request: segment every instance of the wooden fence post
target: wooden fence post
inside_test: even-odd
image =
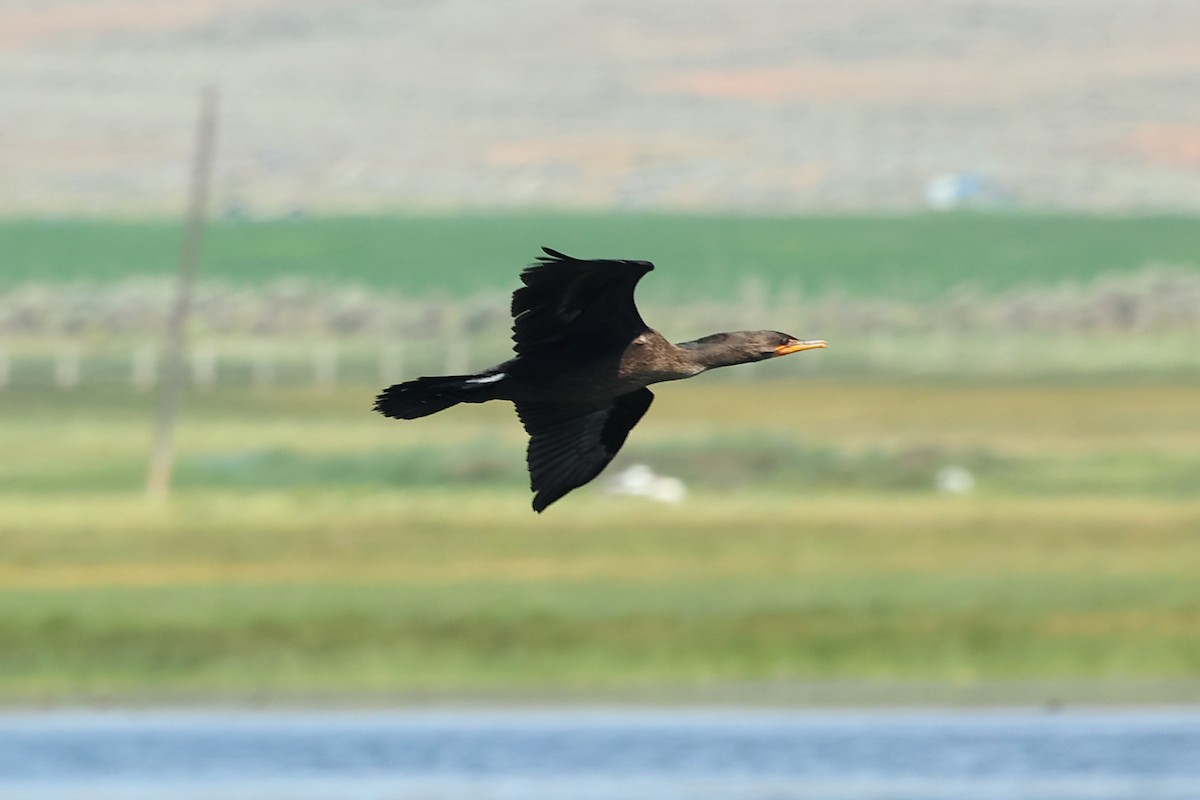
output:
[[[156,415],[145,492],[148,498],[162,500],[169,495],[174,459],[174,434],[179,404],[186,384],[187,320],[191,311],[191,301],[202,243],[211,177],[217,125],[217,97],[215,89],[208,89],[201,94],[188,203],[187,222],[180,248],[178,277],[175,298],[168,318],[165,338],[166,356],[166,371]]]
[[[149,342],[135,347],[131,356],[130,375],[131,385],[136,391],[143,392],[147,391],[153,387],[157,378],[157,351],[154,345]]]
[[[379,381],[382,386],[388,386],[402,381],[404,373],[403,345],[399,343],[389,343],[382,346],[379,353]]]
[[[210,343],[195,347],[191,354],[191,367],[193,384],[200,389],[207,391],[213,390],[217,384],[218,372],[218,355],[216,347]]]
[[[56,355],[54,377],[56,387],[63,390],[73,389],[78,386],[81,374],[80,363],[81,355],[79,345],[73,343],[61,345]]]
[[[336,343],[324,343],[315,348],[313,354],[313,378],[315,386],[322,391],[330,391],[336,386],[338,375],[338,349]]]
[[[266,390],[273,384],[275,377],[274,349],[270,344],[262,343],[255,348],[252,365],[252,385],[257,390]]]
[[[469,360],[469,343],[467,339],[465,327],[461,310],[448,305],[444,311],[444,318],[445,322],[443,332],[446,350],[445,373],[451,375],[465,374],[468,370]]]

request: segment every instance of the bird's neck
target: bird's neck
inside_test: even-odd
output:
[[[745,352],[732,345],[724,334],[713,334],[699,339],[675,344],[682,358],[697,368],[696,372],[745,363],[755,359],[747,359]]]

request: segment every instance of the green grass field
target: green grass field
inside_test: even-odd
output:
[[[36,335],[3,343],[7,385],[0,394],[0,699],[15,703],[113,698],[378,696],[438,692],[595,692],[833,681],[888,687],[914,681],[952,687],[1011,681],[1164,682],[1194,692],[1200,681],[1200,399],[1193,331],[993,331],[973,337],[916,328],[901,337],[849,333],[820,355],[664,386],[614,468],[640,461],[688,483],[688,502],[670,507],[584,488],[538,517],[529,510],[521,429],[507,406],[466,407],[411,424],[386,421],[370,412],[379,343],[347,345],[342,387],[311,388],[310,344],[278,341],[297,358],[275,388],[252,388],[248,355],[221,367],[233,381],[187,398],[173,498],[157,506],[140,496],[154,397],[129,390],[129,343],[86,340],[85,380],[74,391],[50,389],[60,343]],[[976,286],[985,298],[1012,287],[1077,283],[1158,263],[1197,267],[1200,230],[1193,219],[978,215],[801,219],[533,215],[331,219],[214,223],[205,249],[204,277],[254,283],[289,275],[398,290],[432,298],[502,297],[543,242],[580,255],[651,258],[661,267],[639,293],[681,337],[706,333],[713,320],[671,320],[675,302],[724,300],[752,274],[769,293],[785,284],[805,294],[837,290],[867,298],[915,297],[933,308],[953,287]],[[180,230],[173,222],[0,221],[0,289],[30,281],[110,280],[173,272]],[[406,342],[405,371],[437,371],[447,363],[442,340]],[[966,496],[935,491],[940,469],[965,467],[977,484]],[[472,354],[472,363],[505,357],[503,336]]]
[[[1152,264],[1200,266],[1200,228],[1191,217],[1125,217],[948,214],[886,217],[757,218],[722,216],[512,214],[311,219],[288,221],[221,221],[210,226],[201,273],[209,278],[253,282],[284,275],[300,275],[334,283],[354,282],[424,295],[466,297],[481,290],[511,289],[516,271],[545,244],[582,257],[640,258],[655,261],[661,269],[641,289],[643,300],[672,302],[726,298],[744,275],[760,276],[769,291],[786,285],[810,294],[836,290],[858,295],[927,298],[964,284],[987,292],[1019,286],[1084,281],[1113,272],[1127,272]],[[0,288],[26,281],[102,280],[173,273],[181,225],[168,221],[0,220],[0,249],[5,255]]]
[[[1200,414],[1200,387],[1184,381],[1143,381],[1137,385],[815,380],[756,383],[701,381],[661,387],[655,408],[632,437],[622,462],[641,460],[689,482],[689,502],[670,507],[584,488],[538,517],[529,510],[521,462],[522,436],[510,409],[498,405],[465,408],[414,423],[389,422],[369,414],[370,390],[231,392],[190,397],[181,436],[179,491],[166,505],[147,504],[139,495],[151,400],[120,392],[8,392],[0,437],[0,508],[0,696],[12,701],[153,697],[362,695],[413,692],[601,690],[823,680],[965,684],[1012,680],[1200,680]],[[970,496],[934,492],[933,473],[948,463],[969,466],[979,483]]]

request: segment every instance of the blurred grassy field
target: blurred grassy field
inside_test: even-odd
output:
[[[663,268],[639,290],[642,301],[677,302],[728,298],[738,276],[756,275],[769,291],[788,285],[808,294],[837,290],[859,296],[927,298],[966,284],[982,291],[1087,280],[1116,271],[1126,272],[1150,264],[1197,266],[1200,228],[1191,217],[967,214],[785,218],[646,215],[566,215],[532,214],[322,218],[266,221],[218,221],[209,227],[202,272],[208,278],[254,283],[281,276],[304,276],[335,283],[354,282],[424,295],[465,298],[476,292],[511,289],[516,271],[535,257],[542,243],[581,257],[650,259]],[[105,280],[172,273],[180,235],[180,224],[170,221],[0,220],[0,240],[6,259],[0,287],[28,281]]]
[[[38,335],[8,342],[0,446],[0,699],[32,701],[74,698],[608,689],[836,680],[966,685],[1005,680],[1200,680],[1200,392],[1193,331],[1071,330],[1053,341],[1037,331],[842,336],[823,363],[797,359],[666,386],[613,468],[639,462],[686,481],[690,499],[679,507],[581,489],[539,517],[530,511],[520,426],[505,405],[469,407],[408,424],[371,414],[372,386],[309,388],[311,344],[304,340],[273,343],[300,352],[289,387],[254,388],[250,356],[221,367],[232,384],[189,396],[181,432],[176,494],[167,505],[149,505],[140,496],[154,398],[129,390],[129,352],[89,338],[85,380],[74,390],[51,389],[56,343]],[[800,219],[529,215],[218,222],[205,245],[204,277],[254,283],[291,275],[459,300],[505,292],[541,242],[581,255],[650,258],[662,267],[640,293],[669,324],[709,331],[714,320],[671,321],[679,301],[721,301],[752,275],[769,298],[776,288],[941,302],[945,292],[968,285],[987,293],[1028,285],[1054,286],[1163,263],[1196,267],[1200,229],[1191,218],[968,215]],[[173,222],[0,221],[5,263],[0,286],[170,274],[180,231]],[[439,371],[447,361],[442,342],[410,341],[405,370]],[[348,347],[342,380],[359,384],[379,370],[378,354]],[[947,466],[970,470],[977,488],[964,496],[935,491],[936,475]],[[490,333],[471,361],[505,357],[507,338]]]
[[[691,498],[679,507],[581,489],[539,517],[530,512],[522,465],[523,436],[509,407],[464,407],[417,423],[388,422],[369,413],[371,389],[231,391],[189,397],[181,440],[178,492],[165,506],[148,504],[139,496],[151,399],[120,390],[8,391],[0,442],[0,697],[27,700],[235,692],[255,694],[598,688],[831,679],[957,682],[1017,679],[1198,679],[1200,663],[1200,384],[1177,378],[1130,383],[816,379],[761,382],[699,380],[666,387],[622,456],[687,480]],[[962,497],[934,491],[934,475],[948,464],[970,468],[978,489]]]

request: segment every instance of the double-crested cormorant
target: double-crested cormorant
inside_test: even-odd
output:
[[[690,377],[710,369],[751,362],[827,346],[823,340],[801,340],[777,331],[744,331],[716,334],[674,345],[644,323],[634,303],[634,288],[641,277],[654,268],[650,262],[623,260],[578,260],[544,247],[545,255],[521,272],[522,287],[512,297],[514,358],[475,374],[420,378],[390,387],[377,396],[375,410],[391,418],[412,419],[432,414],[463,402],[512,401],[530,438],[527,451],[534,510],[540,512],[567,493],[593,480],[610,462],[654,399],[647,385]]]

